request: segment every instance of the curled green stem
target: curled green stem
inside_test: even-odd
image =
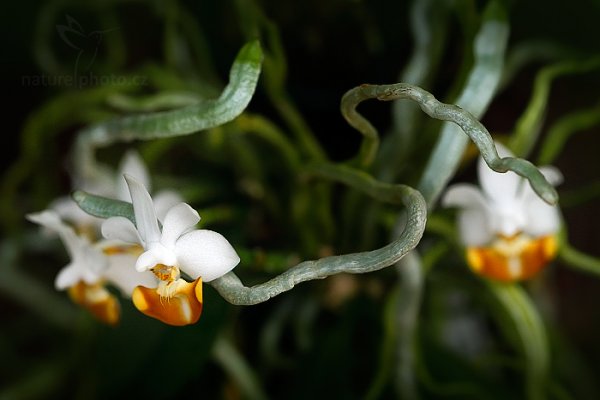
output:
[[[93,151],[98,147],[106,146],[116,142],[138,139],[145,140],[185,135],[221,125],[234,119],[247,107],[255,91],[261,69],[263,54],[258,41],[252,41],[244,46],[239,52],[231,69],[229,83],[218,98],[209,100],[172,110],[126,116],[93,125],[85,129],[79,134],[76,145],[76,164],[84,177],[88,174],[93,176],[96,170]]]
[[[533,164],[526,160],[511,157],[499,158],[492,138],[487,130],[472,114],[457,106],[440,102],[430,93],[416,86],[404,83],[386,85],[362,85],[350,90],[344,97],[349,104],[357,104],[368,99],[375,99],[383,101],[389,101],[401,99],[408,99],[418,103],[422,110],[431,117],[439,120],[453,122],[463,130],[479,149],[484,160],[491,169],[502,173],[510,170],[527,179],[536,193],[548,204],[555,204],[558,200],[558,195],[553,187]],[[365,122],[360,122],[358,126],[365,130]]]
[[[347,167],[328,164],[320,164],[310,168],[314,174],[344,183],[382,201],[398,204],[404,204],[407,208],[407,224],[399,238],[386,246],[372,251],[328,257],[317,260],[303,262],[293,267],[280,275],[264,283],[251,287],[246,287],[234,273],[230,273],[210,283],[226,300],[233,304],[244,305],[250,305],[264,302],[275,296],[291,289],[297,284],[307,281],[325,278],[332,275],[344,272],[354,274],[372,272],[394,264],[398,261],[418,244],[425,228],[426,216],[426,206],[421,194],[408,186],[385,184],[377,181],[368,175]]]
[[[406,226],[397,240],[381,248],[372,251],[328,257],[316,260],[302,262],[267,282],[251,287],[245,287],[238,277],[232,272],[209,283],[220,293],[223,298],[233,304],[242,305],[251,305],[260,303],[291,289],[298,283],[318,279],[323,279],[331,275],[345,272],[354,274],[372,272],[392,265],[417,246],[425,229],[427,211],[425,201],[419,192],[406,185],[395,185],[379,182],[366,173],[348,167],[331,164],[318,164],[306,168],[313,175],[340,182],[357,189],[378,200],[394,204],[404,205],[407,210]],[[134,221],[133,211],[130,203],[104,198],[79,191],[74,193],[73,198],[83,210],[92,215],[104,218],[119,215]]]
[[[360,166],[365,167],[371,164],[375,157],[379,146],[379,135],[376,128],[364,117],[355,109],[364,99],[360,93],[355,90],[350,90],[343,95],[341,102],[341,112],[343,116],[349,124],[363,135],[363,141],[357,157]]]

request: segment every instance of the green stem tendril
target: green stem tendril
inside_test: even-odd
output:
[[[367,174],[347,167],[330,164],[319,164],[308,168],[316,175],[343,183],[362,191],[376,199],[395,204],[402,204],[406,206],[408,215],[406,227],[398,239],[384,247],[373,251],[328,257],[313,261],[306,261],[299,264],[267,282],[250,288],[243,285],[239,279],[234,273],[230,273],[210,283],[226,300],[233,304],[244,305],[250,305],[263,302],[281,293],[289,290],[299,283],[316,279],[322,279],[337,273],[365,273],[375,271],[394,264],[417,245],[425,228],[426,214],[426,207],[422,196],[416,191],[408,186],[384,184],[375,180]]]
[[[453,122],[463,130],[479,149],[484,160],[491,169],[502,173],[510,170],[529,180],[534,191],[548,204],[557,204],[558,196],[553,186],[549,184],[539,170],[527,160],[509,157],[499,158],[492,137],[484,126],[471,114],[458,106],[441,103],[430,93],[418,87],[403,83],[389,85],[362,85],[350,90],[344,97],[348,103],[358,104],[366,99],[377,99],[383,101],[388,101],[402,99],[408,99],[417,102],[423,111],[431,117],[439,120]],[[357,125],[363,128],[368,125],[358,123]]]
[[[543,143],[540,152],[538,160],[538,164],[543,165],[547,165],[553,163],[563,148],[568,139],[574,134],[578,132],[584,131],[596,125],[600,124],[600,103],[590,108],[576,111],[565,116],[558,120],[555,124],[551,126]]]
[[[209,283],[230,303],[240,305],[251,305],[266,301],[275,296],[291,289],[297,284],[306,281],[325,278],[331,275],[341,273],[365,273],[379,270],[395,263],[418,244],[424,231],[426,222],[426,207],[423,197],[416,190],[404,185],[394,185],[378,182],[369,175],[351,168],[330,164],[320,164],[308,167],[309,172],[317,176],[340,182],[359,190],[378,200],[394,204],[404,205],[407,209],[407,220],[405,229],[395,241],[379,249],[367,252],[328,257],[313,261],[306,261],[299,264],[267,282],[250,288],[243,285],[237,276],[232,272]],[[73,198],[84,211],[92,215],[103,218],[119,215],[128,218],[134,223],[133,210],[130,203],[105,198],[78,191],[73,194]]]
[[[580,60],[563,62],[558,63],[542,69],[536,77],[533,92],[527,108],[517,122],[515,131],[510,141],[509,146],[517,156],[526,157],[531,151],[538,137],[546,111],[552,82],[556,78],[564,75],[585,73],[600,68],[600,57],[596,57],[584,61]]]
[[[242,113],[252,98],[256,87],[261,69],[262,57],[262,51],[258,41],[254,41],[245,45],[238,54],[230,72],[230,81],[219,98],[180,108],[174,110],[127,116],[94,125],[83,130],[78,137],[75,154],[76,163],[84,178],[96,174],[96,169],[93,152],[95,148],[121,141],[130,141],[136,139],[145,140],[185,135],[221,125],[230,121]]]

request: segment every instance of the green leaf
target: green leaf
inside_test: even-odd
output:
[[[505,50],[508,40],[509,29],[504,11],[499,3],[491,1],[484,12],[484,19],[473,44],[473,51],[475,55],[475,62],[461,93],[456,101],[456,105],[472,114],[475,118],[479,118],[484,114],[495,94],[502,74]],[[468,138],[460,133],[461,127],[454,124],[444,124],[443,128],[435,148],[431,154],[426,168],[418,187],[427,201],[429,208],[433,205],[457,169],[468,142]]]
[[[74,151],[76,169],[80,175],[79,178],[84,180],[93,178],[101,168],[96,164],[94,153],[96,148],[110,145],[117,142],[129,141],[137,139],[142,140],[181,136],[222,125],[232,120],[242,113],[249,103],[255,91],[260,73],[263,56],[260,43],[255,40],[245,45],[239,52],[230,71],[230,81],[223,91],[220,97],[185,106],[173,110],[131,115],[110,120],[87,127],[79,133]]]
[[[73,200],[75,201],[82,210],[91,215],[101,218],[107,218],[117,216],[121,216],[127,218],[135,224],[135,218],[132,204],[127,202],[107,198],[100,196],[90,194],[83,191],[75,191],[72,195]]]
[[[569,138],[575,133],[585,131],[596,125],[600,124],[600,103],[590,108],[576,111],[565,116],[560,119],[551,126],[541,148],[538,160],[539,165],[545,165],[553,163],[560,153]]]
[[[252,41],[244,46],[238,54],[230,71],[230,81],[219,98],[173,110],[128,116],[91,126],[83,131],[81,135],[81,141],[85,144],[94,146],[110,144],[114,142],[138,139],[144,140],[185,135],[221,125],[232,120],[242,113],[249,103],[255,91],[261,69],[263,55],[259,41]]]
[[[499,307],[500,313],[496,314],[501,318],[501,325],[509,339],[515,341],[524,359],[526,398],[533,400],[545,399],[545,388],[548,383],[548,377],[550,358],[548,340],[542,319],[535,306],[525,291],[518,285],[486,281],[488,289]]]
[[[600,68],[600,56],[585,60],[571,60],[554,64],[544,68],[538,73],[535,80],[533,92],[527,108],[517,122],[514,133],[510,141],[509,146],[516,155],[524,157],[530,153],[538,137],[543,120],[546,114],[550,92],[551,85],[554,79],[565,75],[576,74],[580,74],[596,70]]]

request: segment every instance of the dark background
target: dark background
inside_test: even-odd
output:
[[[288,90],[333,160],[343,160],[352,156],[358,148],[360,136],[346,125],[339,112],[339,101],[345,91],[361,83],[394,83],[412,48],[407,21],[409,3],[401,1],[262,1],[266,14],[279,26],[288,59]],[[15,160],[19,152],[19,134],[29,114],[62,89],[58,87],[34,87],[23,85],[23,77],[42,73],[32,53],[33,36],[43,3],[29,0],[3,3],[0,41],[2,52],[3,108],[2,147],[4,152],[0,162],[2,171]],[[553,41],[581,54],[600,54],[600,1],[513,1],[510,8],[511,33],[509,46],[531,39]],[[552,291],[558,314],[556,319],[589,365],[596,365],[600,362],[598,296],[600,280],[560,265],[554,265]],[[186,1],[186,6],[198,19],[208,38],[217,68],[223,79],[236,52],[244,40],[237,26],[237,17],[230,2]],[[565,176],[565,182],[558,193],[568,193],[600,179],[600,129],[596,128],[576,135],[569,140],[556,164]],[[161,51],[157,17],[136,2],[124,2],[120,16],[126,21],[128,44],[127,65],[132,68],[149,59],[160,59]],[[527,104],[536,72],[544,65],[539,63],[529,66],[518,74],[514,82],[496,97],[483,121],[492,133],[509,131]],[[565,113],[597,103],[600,96],[600,73],[558,79],[552,87],[546,127]],[[596,197],[585,204],[563,209],[572,242],[578,249],[600,257],[600,205]],[[461,59],[461,31],[455,20],[449,30],[450,44],[437,80],[440,91],[449,85]],[[390,123],[390,104],[368,103],[361,110],[383,131]],[[260,89],[250,106],[252,111],[275,115],[264,94]],[[59,53],[69,54],[57,36],[53,42]],[[72,9],[84,22],[83,5]],[[70,139],[69,132],[57,141]],[[66,177],[64,192],[69,190]],[[91,18],[86,26],[94,26]]]

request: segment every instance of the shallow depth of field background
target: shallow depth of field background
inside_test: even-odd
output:
[[[22,386],[21,398],[124,398],[125,392],[153,398],[244,398],[237,386],[213,358],[211,348],[221,335],[227,335],[253,368],[270,398],[363,398],[377,368],[383,331],[381,319],[390,273],[384,271],[355,278],[358,289],[340,303],[328,298],[332,284],[329,280],[306,283],[266,303],[250,307],[234,307],[223,301],[211,287],[205,286],[205,311],[198,325],[173,329],[141,315],[123,300],[123,321],[117,329],[100,326],[82,311],[74,331],[66,332],[29,308],[27,297],[0,292],[0,390]],[[289,65],[287,84],[290,95],[333,160],[345,160],[356,153],[361,136],[348,126],[338,111],[342,93],[362,83],[393,83],[413,49],[407,19],[409,3],[404,1],[344,1],[260,1],[265,14],[279,27]],[[576,399],[592,399],[600,397],[600,312],[600,279],[553,263],[544,274],[543,283],[553,331],[563,346],[553,364],[561,376],[568,376]],[[33,40],[45,3],[28,0],[3,4],[1,41],[3,78],[2,173],[20,157],[20,133],[29,114],[59,93],[76,89],[52,85],[25,85],[24,77],[45,74],[34,58]],[[570,2],[536,0],[510,3],[511,30],[509,46],[533,39],[554,42],[581,54],[600,54],[600,1]],[[562,210],[573,246],[600,258],[600,211],[597,186],[600,181],[600,126],[574,135],[567,143],[556,165],[567,177],[558,194],[569,193],[596,182],[589,202]],[[426,305],[423,317],[422,356],[430,372],[439,382],[476,382],[477,390],[471,394],[437,393],[421,381],[423,398],[481,398],[481,390],[489,390],[490,399],[521,395],[510,383],[520,381],[518,368],[492,382],[480,381],[478,373],[462,356],[444,348],[426,334],[426,327],[436,323],[428,318]],[[127,51],[120,71],[130,71],[149,61],[164,61],[161,42],[162,16],[140,1],[122,1],[112,6]],[[66,160],[77,127],[68,127],[46,145],[33,184],[20,192],[11,212],[20,215],[38,210],[55,198],[71,191]],[[205,33],[218,75],[224,82],[235,53],[244,43],[233,1],[183,1]],[[13,247],[26,254],[19,257],[19,267],[43,287],[52,291],[55,273],[67,262],[64,252],[51,250],[51,244],[23,250],[23,238],[36,230],[22,218],[18,224],[2,224],[4,252]],[[494,135],[510,130],[528,101],[536,73],[544,63],[528,64],[505,90],[498,94],[482,121]],[[552,87],[546,127],[566,112],[597,104],[600,97],[600,73],[558,78]],[[444,58],[431,91],[443,101],[464,56],[461,25],[456,18],[451,20]],[[202,174],[203,164],[189,160],[184,138],[170,158],[156,161],[161,174]],[[98,24],[87,6],[74,2],[63,7],[55,24],[64,24],[69,15],[91,32]],[[273,222],[271,226],[243,227],[244,234],[225,228],[235,238],[252,231],[251,241],[265,248],[280,230],[290,230]],[[383,133],[390,124],[390,104],[371,101],[359,108]],[[279,121],[260,84],[249,110]],[[64,65],[74,65],[76,56],[55,31],[49,41]],[[281,332],[275,353],[264,352],[269,329]],[[213,168],[216,185],[235,186],[224,181],[232,175],[226,168]],[[103,159],[117,163],[124,145],[102,152]],[[474,167],[460,170],[455,181],[475,180]],[[484,309],[467,299],[468,308],[488,323]],[[425,289],[443,291],[446,284],[434,278]],[[515,351],[500,340],[498,346],[510,357]],[[263,281],[270,275],[257,273],[248,284]],[[458,274],[469,275],[455,254]],[[394,398],[392,384],[383,393],[383,398]],[[100,66],[103,50],[101,46],[97,62]],[[252,266],[240,265],[236,271]],[[66,301],[66,294],[56,295]]]

